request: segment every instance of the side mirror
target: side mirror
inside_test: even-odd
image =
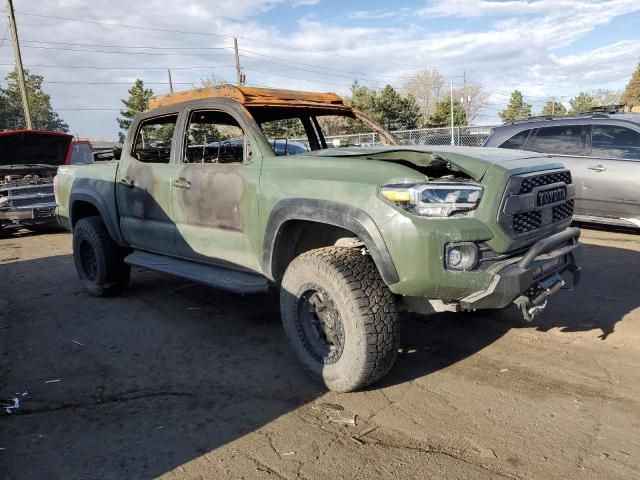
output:
[[[120,160],[122,152],[122,146],[114,145],[113,148],[113,158],[116,160]]]

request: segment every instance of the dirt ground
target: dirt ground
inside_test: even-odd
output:
[[[285,344],[275,300],[270,296],[241,297],[154,273],[135,270],[131,289],[119,298],[95,299],[84,293],[74,271],[69,234],[18,234],[0,239],[0,403],[18,396],[22,405],[11,414],[0,411],[0,479],[123,479],[166,478],[256,479],[427,478],[452,479],[639,479],[640,470],[640,235],[584,230],[583,285],[557,296],[544,314],[531,325],[521,325],[514,310],[497,313],[403,317],[403,349],[395,368],[382,382],[361,393],[329,394],[305,376]]]

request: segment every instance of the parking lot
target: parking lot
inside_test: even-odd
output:
[[[96,299],[82,291],[73,264],[70,235],[18,233],[0,238],[0,398],[8,403],[17,396],[21,407],[0,415],[0,479],[151,478],[319,479],[324,478],[506,478],[585,479],[640,478],[640,235],[584,229],[583,283],[577,290],[561,292],[534,324],[522,324],[515,311],[404,318],[402,351],[396,366],[383,381],[362,392],[349,394],[328,393],[306,378],[284,342],[275,296],[241,297],[154,273],[135,270],[130,290],[118,298]]]

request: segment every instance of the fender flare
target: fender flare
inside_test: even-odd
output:
[[[74,204],[79,201],[85,202],[95,207],[98,211],[106,227],[109,234],[116,243],[124,248],[129,246],[122,236],[118,225],[113,216],[109,214],[109,210],[104,199],[93,190],[80,188],[73,191],[70,196],[69,203],[69,219],[71,231],[79,219],[74,218]]]
[[[323,200],[300,198],[282,200],[277,203],[271,212],[267,223],[263,245],[263,270],[269,278],[273,278],[274,252],[283,225],[290,220],[306,220],[318,223],[324,223],[349,230],[359,237],[364,243],[386,284],[391,285],[399,282],[399,277],[393,261],[378,227],[368,214],[362,210],[346,204]]]

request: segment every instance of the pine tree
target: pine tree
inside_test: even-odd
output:
[[[580,92],[577,96],[568,101],[571,107],[571,113],[577,114],[582,113],[588,112],[591,108],[595,106],[595,102],[594,97],[587,92]]]
[[[121,100],[126,108],[120,111],[122,118],[117,118],[118,125],[122,131],[119,134],[120,142],[124,141],[125,135],[135,115],[146,110],[148,107],[148,101],[153,95],[153,89],[144,89],[144,84],[141,79],[137,79],[132,87],[128,90],[129,98]]]
[[[531,113],[531,104],[525,103],[521,91],[515,90],[512,94],[509,102],[506,108],[498,113],[503,122],[508,122],[520,119],[527,118]]]
[[[429,118],[427,122],[427,127],[431,128],[440,127],[449,127],[451,124],[451,103],[450,98],[446,98],[437,102],[433,113]],[[454,126],[464,126],[468,124],[465,112],[460,101],[454,100],[453,105]]]
[[[568,112],[562,103],[554,100],[549,100],[543,107],[540,113],[541,116],[564,115]]]
[[[33,129],[67,132],[69,127],[52,108],[49,95],[42,91],[43,77],[39,75],[32,75],[26,70],[24,71],[27,96]],[[14,70],[5,78],[9,82],[6,89],[0,88],[0,130],[24,129],[26,126],[20,90],[17,81],[17,75]]]
[[[351,88],[352,96],[348,99],[348,103],[354,108],[366,114],[389,130],[410,129],[417,128],[420,118],[420,109],[412,95],[403,97],[390,85],[386,85],[382,91],[378,92],[360,84],[356,81]],[[357,123],[351,126],[357,130]],[[359,131],[354,131],[350,133],[363,133]],[[364,131],[370,131],[366,127]]]
[[[640,106],[640,62],[632,75],[630,81],[626,86],[620,100],[620,102],[630,107],[636,106]]]

